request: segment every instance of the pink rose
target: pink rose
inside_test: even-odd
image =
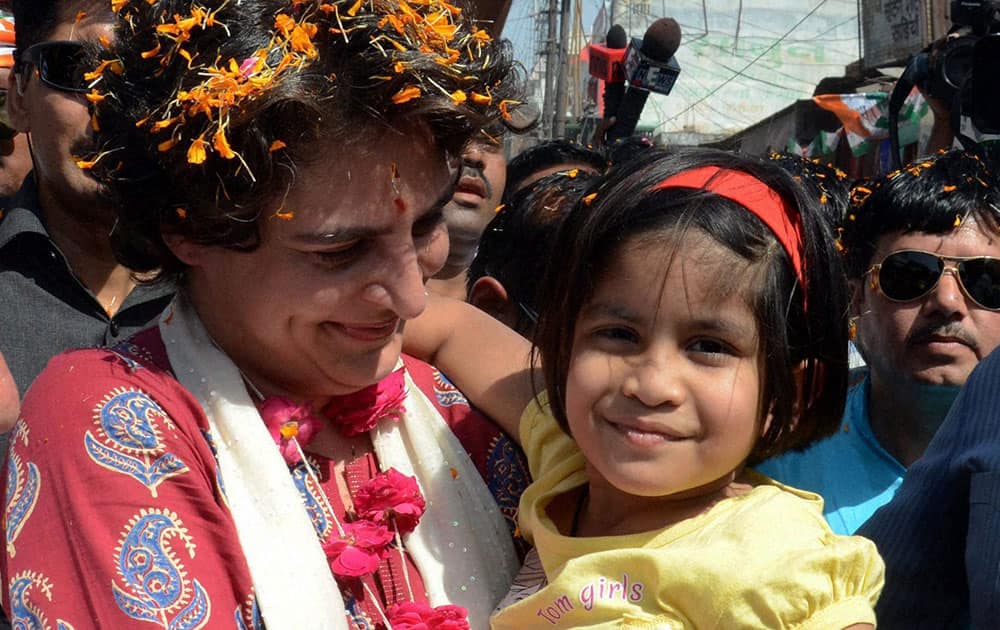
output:
[[[467,610],[461,607],[452,605],[446,605],[435,608],[423,603],[411,602],[402,602],[389,607],[386,612],[387,617],[394,630],[469,630],[469,625],[467,619]]]
[[[388,523],[390,517],[394,517],[396,526],[401,535],[412,532],[425,510],[425,502],[415,478],[404,475],[395,469],[391,468],[369,480],[358,491],[354,499],[355,508],[359,516],[378,522]]]
[[[443,605],[434,609],[435,614],[431,620],[431,628],[438,630],[469,630],[468,615],[467,609],[454,605]]]
[[[315,437],[323,427],[323,421],[314,414],[308,402],[298,403],[286,397],[278,396],[267,398],[262,404],[259,411],[272,438],[278,446],[281,453],[287,464],[296,465],[301,461],[300,450],[305,448]]]
[[[393,630],[430,630],[429,620],[434,614],[434,609],[427,604],[415,602],[403,602],[391,605],[386,611],[386,615]]]
[[[405,396],[405,387],[404,370],[401,368],[373,385],[354,393],[332,398],[322,412],[335,424],[346,437],[352,437],[369,431],[376,426],[379,420],[395,411],[393,418],[398,421],[398,414],[402,413]]]
[[[335,575],[341,577],[360,577],[374,572],[378,568],[380,560],[385,556],[387,545],[394,539],[394,534],[383,525],[366,520],[343,524],[344,536],[331,539],[322,544],[332,570]]]

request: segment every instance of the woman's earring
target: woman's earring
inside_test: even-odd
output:
[[[851,317],[849,319],[848,336],[851,341],[855,340],[857,336],[857,317]]]

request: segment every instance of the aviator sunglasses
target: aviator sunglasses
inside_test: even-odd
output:
[[[15,70],[21,78],[28,66],[34,66],[42,83],[53,89],[67,92],[84,93],[88,91],[87,82],[84,77],[87,71],[87,55],[84,45],[79,42],[69,41],[51,41],[35,44],[20,53],[15,52]]]
[[[1000,259],[986,256],[959,257],[947,256],[916,250],[901,250],[887,255],[882,261],[868,269],[865,275],[872,274],[873,289],[876,283],[884,296],[891,301],[908,302],[924,297],[936,287],[944,273],[950,271],[955,275],[964,294],[980,307],[990,310],[1000,310]]]

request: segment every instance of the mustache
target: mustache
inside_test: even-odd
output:
[[[908,335],[907,340],[907,344],[918,344],[930,341],[935,337],[942,336],[954,338],[978,352],[979,346],[977,339],[958,322],[932,322],[915,330]]]
[[[483,183],[487,198],[491,198],[493,195],[493,188],[491,183],[485,175],[483,169],[477,166],[466,163],[464,163],[460,171],[459,180],[460,181],[462,177],[471,177],[479,180]]]

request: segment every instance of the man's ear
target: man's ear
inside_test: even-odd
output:
[[[476,280],[469,292],[468,299],[469,303],[497,319],[503,320],[503,315],[507,312],[509,304],[509,296],[505,287],[495,278],[491,276],[483,276]]]
[[[6,105],[9,119],[13,128],[20,132],[26,133],[31,131],[31,119],[28,108],[26,107],[22,81],[18,78],[18,74],[11,69],[8,73],[6,82],[7,92],[7,101]]]

